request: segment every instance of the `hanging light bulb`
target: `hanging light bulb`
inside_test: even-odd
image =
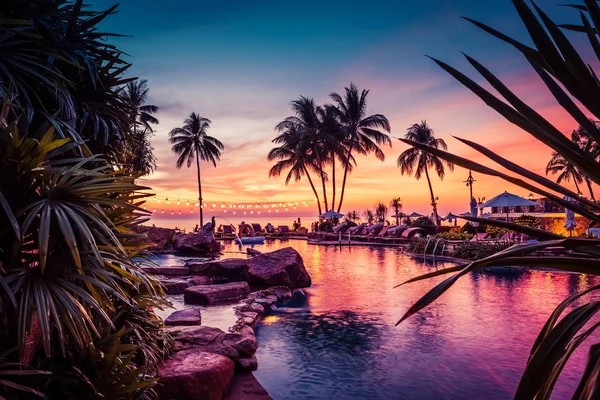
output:
[[[247,214],[245,210],[244,213],[245,216]]]
[[[178,214],[181,215],[181,211],[178,211]]]
[[[145,206],[143,206],[143,209],[146,210],[148,208]]]
[[[186,206],[189,206],[190,204],[188,200],[186,203]]]
[[[164,210],[161,210],[161,213],[164,214]]]
[[[234,216],[236,213],[236,211],[233,211]]]
[[[156,211],[156,209],[152,209],[154,210],[151,212],[155,213]]]
[[[253,211],[251,211],[250,214],[253,214]]]
[[[224,213],[228,212],[226,211],[228,210],[223,210]]]
[[[278,209],[276,209],[276,213],[278,213]]]
[[[259,216],[261,213],[259,210],[258,212]]]
[[[193,209],[192,210],[191,208],[190,213],[193,214]]]
[[[158,203],[161,203],[161,201],[162,200],[158,199]]]
[[[174,213],[175,212],[171,211],[171,215],[174,215]]]
[[[156,196],[152,199],[155,201],[157,200]]]
[[[180,203],[179,199],[178,198],[176,204],[179,205]]]
[[[200,203],[196,203],[195,206],[198,207],[199,207]]]
[[[170,204],[170,202],[168,198],[166,198],[167,205],[168,204]]]
[[[268,210],[268,213],[271,213],[271,210]]]

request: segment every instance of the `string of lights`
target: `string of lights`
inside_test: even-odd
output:
[[[308,207],[309,203],[317,201],[315,199],[307,200],[300,200],[280,202],[241,202],[219,201],[204,201],[201,205],[197,200],[193,200],[177,197],[170,197],[159,195],[152,195],[147,198],[143,208],[154,213],[177,215],[187,214],[194,214],[195,210],[201,208],[214,212],[219,211],[225,213],[248,215],[246,214],[276,213],[296,210],[300,207]],[[143,195],[148,193],[139,193]]]

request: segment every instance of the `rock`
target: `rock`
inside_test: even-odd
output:
[[[254,256],[262,254],[263,253],[259,251],[249,247],[248,246],[246,251],[249,256]]]
[[[183,280],[171,279],[167,278],[165,279],[160,279],[160,281],[164,287],[166,294],[172,295],[176,295],[183,294],[185,289],[189,286],[187,281]]]
[[[194,349],[205,352],[219,354],[229,358],[238,365],[240,358],[251,357],[256,351],[258,347],[258,343],[256,337],[247,331],[243,333],[226,333],[217,328],[202,326],[187,326],[177,329],[174,327],[169,327],[169,332],[174,333],[175,346],[176,350],[181,351],[190,349]]]
[[[236,333],[229,333],[224,335],[223,343],[230,346],[236,350],[241,357],[248,357],[254,354],[258,347],[258,342],[255,336],[246,334]]]
[[[188,326],[201,325],[201,309],[194,309],[190,308],[190,309],[179,310],[174,312],[167,317],[164,322],[166,326]]]
[[[188,285],[189,286],[204,285],[208,285],[213,284],[213,282],[212,278],[205,276],[196,276],[191,278],[187,281]]]
[[[191,274],[196,275],[200,275],[224,278],[231,281],[243,281],[247,279],[248,273],[248,259],[224,259],[226,260],[221,260],[198,263],[190,263],[185,265],[189,268]]]
[[[190,272],[189,268],[182,266],[162,266],[158,267],[144,267],[143,270],[149,273],[157,275],[166,275],[170,276],[175,275],[188,275]]]
[[[292,292],[289,288],[285,287],[275,287],[277,288],[273,288],[273,295],[275,295],[278,299],[278,301],[283,302],[281,301],[286,301],[292,298]]]
[[[189,399],[220,400],[224,397],[234,373],[234,363],[226,357],[212,353],[208,353],[194,349],[174,353],[173,357],[158,365],[159,384],[155,387],[160,399]]]
[[[249,357],[243,357],[239,359],[237,364],[236,365],[236,369],[243,371],[253,371],[257,370],[258,366],[258,362],[256,357],[257,356],[253,355]]]
[[[186,303],[193,304],[207,305],[211,304],[236,301],[247,296],[250,292],[248,283],[244,282],[232,282],[232,283],[213,285],[200,285],[188,287],[184,292],[184,300]]]
[[[137,233],[141,233],[146,237],[140,238],[137,242],[146,244],[150,244],[150,246],[147,250],[154,253],[159,253],[167,251],[172,247],[173,239],[175,235],[175,231],[172,229],[156,227],[138,226],[134,227],[134,229]]]
[[[249,306],[251,310],[259,314],[260,314],[264,313],[265,309],[264,308],[261,304],[254,302],[249,305]]]
[[[220,251],[220,244],[215,239],[213,233],[203,232],[202,231],[194,234],[179,234],[175,235],[173,247],[176,251],[187,253],[212,253]]]
[[[230,385],[230,387],[226,395],[224,400],[272,400],[272,399],[264,388],[256,379],[253,374],[249,372],[243,373],[235,373]]]
[[[254,325],[258,317],[258,313],[250,311],[246,311],[248,312],[242,312],[243,319],[245,324],[252,326]]]
[[[249,325],[244,325],[237,333],[244,335],[255,336],[255,333],[252,327],[248,326]]]
[[[261,287],[276,286],[286,286],[291,289],[311,286],[311,278],[304,266],[302,258],[297,251],[292,248],[288,247],[268,253],[258,255],[248,260],[248,283],[253,286]]]
[[[269,296],[254,298],[254,302],[259,304],[263,306],[264,308],[269,307],[277,303],[277,297],[273,295],[267,295]]]

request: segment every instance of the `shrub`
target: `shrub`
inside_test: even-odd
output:
[[[319,231],[324,232],[331,232],[333,227],[332,223],[328,221],[323,221],[319,226]]]
[[[428,241],[430,242],[427,248],[427,254],[432,254],[435,246],[435,240],[428,240],[430,238],[418,237],[414,237],[409,243],[409,251],[414,253],[423,254],[425,250],[425,247]],[[443,246],[439,245],[436,249],[436,254],[440,255],[442,251]]]
[[[454,231],[451,231],[447,232],[441,232],[435,235],[436,238],[441,238],[447,240],[467,240],[472,238],[473,234]]]
[[[500,241],[488,242],[476,242],[466,241],[459,244],[453,249],[453,256],[459,258],[471,260],[478,260],[487,257],[511,246],[509,243]]]
[[[445,233],[449,232],[454,228],[450,226],[441,226],[437,228],[437,232],[440,233]]]
[[[437,231],[437,229],[435,223],[428,218],[426,217],[420,217],[409,225],[412,228],[416,227],[421,228],[424,230],[425,235],[434,235]]]
[[[539,228],[540,224],[540,223],[539,219],[533,216],[527,215],[523,215],[519,217],[514,221],[514,222],[520,225],[528,226],[530,227]]]
[[[499,238],[503,236],[507,231],[507,229],[505,228],[500,227],[491,225],[487,225],[486,228],[486,232],[493,238]]]

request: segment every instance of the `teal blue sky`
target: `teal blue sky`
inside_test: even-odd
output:
[[[159,191],[180,193],[181,197],[194,198],[195,176],[190,172],[173,179],[174,159],[167,142],[167,133],[194,110],[214,121],[210,131],[227,145],[223,160],[217,170],[205,168],[206,178],[204,187],[210,198],[221,200],[238,197],[259,198],[311,198],[309,186],[302,182],[285,187],[282,179],[269,179],[266,157],[275,124],[289,115],[289,102],[301,95],[313,97],[320,103],[327,102],[330,91],[340,91],[351,82],[369,90],[369,113],[384,113],[391,121],[393,134],[400,137],[409,125],[425,118],[455,153],[476,157],[449,135],[463,136],[507,152],[516,160],[537,171],[542,171],[550,151],[532,143],[528,136],[509,125],[433,63],[426,55],[441,59],[476,78],[460,52],[465,52],[483,63],[538,109],[560,119],[559,126],[568,132],[575,124],[564,119],[543,87],[539,85],[522,57],[510,46],[491,37],[460,17],[467,16],[498,28],[508,35],[529,43],[527,34],[510,0],[337,1],[156,1],[124,0],[117,13],[104,23],[105,30],[128,35],[115,41],[128,53],[133,66],[128,73],[148,80],[151,91],[151,102],[161,107],[160,124],[153,139],[160,168],[148,181]],[[416,211],[427,211],[428,195],[425,184],[399,174],[394,161],[404,148],[396,142],[383,163],[372,159],[359,159],[359,167],[353,175],[347,193],[349,207],[359,207],[390,196],[391,187],[401,187],[408,201]],[[434,184],[445,200],[442,211],[463,212],[465,193],[455,190],[467,172],[459,170]],[[574,22],[578,18],[575,10],[559,6],[559,0],[542,0],[537,3],[558,22]],[[483,196],[492,197],[497,190],[511,188],[480,176],[478,184]],[[105,8],[114,3],[107,0],[93,0],[94,7]],[[585,39],[580,35],[569,35],[579,44]]]

